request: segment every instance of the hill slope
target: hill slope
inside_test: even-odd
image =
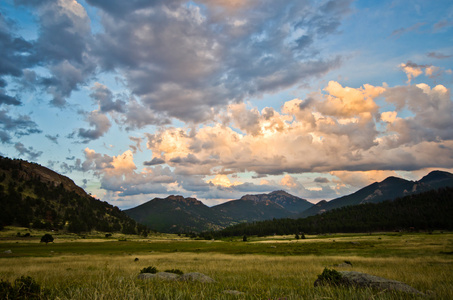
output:
[[[302,232],[310,234],[348,232],[363,232],[405,230],[453,230],[453,188],[447,187],[407,196],[391,201],[386,201],[378,203],[370,203],[333,209],[322,214],[298,219],[281,219],[239,224],[214,233],[206,233],[210,235],[221,237],[251,235],[294,234]]]
[[[283,191],[275,191],[268,194],[246,195],[237,200],[232,200],[216,206],[212,207],[214,211],[222,213],[231,217],[239,222],[246,222],[269,219],[290,217],[313,206],[313,204],[304,199],[291,195]]]
[[[17,225],[27,227],[58,230],[62,229],[77,233],[95,230],[108,232],[119,231],[126,233],[147,232],[146,227],[138,224],[118,208],[89,196],[83,189],[79,187],[70,179],[40,165],[20,160],[13,160],[0,156],[0,227],[8,225]]]
[[[337,208],[354,205],[369,203],[379,203],[387,200],[391,200],[413,194],[421,193],[427,191],[443,187],[453,187],[453,174],[447,172],[437,171],[433,171],[418,181],[410,181],[395,177],[389,177],[381,182],[376,182],[368,186],[363,188],[352,194],[329,201],[325,201],[321,202],[298,215],[298,217],[305,217],[314,215],[328,211]]]
[[[228,225],[232,224],[226,216],[215,212],[210,208],[194,198],[185,198],[181,196],[170,196],[164,199],[160,198],[156,198],[141,205],[124,211],[125,213],[138,222],[147,225],[150,229],[162,232],[169,232],[173,233],[209,230],[215,230],[223,228]]]

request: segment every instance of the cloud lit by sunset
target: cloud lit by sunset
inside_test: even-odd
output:
[[[193,196],[210,205],[250,194],[284,190],[313,202],[332,199],[353,192],[367,184],[392,176],[415,180],[433,168],[453,172],[453,76],[452,22],[439,22],[449,19],[453,8],[451,1],[402,3],[391,1],[240,1],[236,0],[194,1],[99,1],[52,0],[48,1],[4,1],[0,6],[0,155],[37,162],[71,178],[80,185],[88,180],[87,191],[112,204],[128,209],[151,199],[175,194]]]

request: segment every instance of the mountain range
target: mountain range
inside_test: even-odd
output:
[[[211,207],[207,206],[197,199],[180,196],[169,196],[165,198],[156,198],[133,208],[123,211],[116,207],[92,197],[68,178],[40,165],[20,160],[14,160],[0,156],[0,228],[7,225],[16,225],[36,228],[61,229],[76,233],[93,230],[109,232],[120,231],[127,233],[147,233],[148,228],[156,231],[173,233],[213,231],[241,223],[286,218],[298,219],[321,214],[334,209],[363,204],[379,203],[410,195],[414,195],[445,187],[453,187],[453,174],[441,171],[433,171],[418,181],[410,181],[392,176],[380,182],[376,182],[365,187],[352,194],[328,201],[321,201],[316,204],[283,191],[276,191],[266,194],[248,195]]]
[[[232,200],[210,208],[194,198],[185,198],[181,196],[170,196],[164,199],[156,198],[136,207],[124,211],[127,214],[138,222],[146,225],[154,230],[168,232],[195,232],[216,230],[240,223],[285,218],[303,218],[315,215],[338,208],[369,203],[377,203],[410,195],[417,194],[443,187],[453,187],[453,174],[441,171],[433,171],[418,181],[410,181],[395,177],[389,177],[380,182],[376,182],[365,187],[352,194],[328,201],[322,200],[315,205],[304,199],[291,195],[284,191],[275,191],[268,194],[246,195],[236,200]]]

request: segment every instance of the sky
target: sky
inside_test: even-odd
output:
[[[0,4],[0,155],[36,162],[70,178],[95,197],[124,209],[134,207],[156,197],[179,195],[196,198],[211,206],[246,195],[282,190],[313,202],[335,199],[392,175],[416,181],[434,169],[453,172],[453,105],[451,93],[453,82],[453,2],[449,0],[330,0],[192,0],[79,0],[2,0]]]

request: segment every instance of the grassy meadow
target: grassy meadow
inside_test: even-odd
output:
[[[44,232],[32,232],[32,237],[17,237],[18,228],[8,228],[0,233],[0,279],[11,281],[21,276],[30,276],[44,288],[48,289],[50,298],[63,299],[419,299],[453,299],[453,233],[420,233],[344,234],[317,236],[309,236],[305,239],[296,240],[293,236],[253,237],[244,243],[241,238],[220,241],[201,241],[170,235],[159,234],[145,238],[117,235],[107,238],[100,234],[82,237],[75,235],[53,234],[55,241],[46,245],[39,241]],[[338,270],[353,270],[404,282],[425,293],[426,297],[364,289],[333,287],[314,287],[313,283],[325,267]],[[216,283],[168,282],[156,280],[144,281],[136,278],[141,269],[153,265],[160,271],[168,269],[181,269],[184,273],[201,272],[213,278]],[[352,267],[335,266],[345,261],[352,262]],[[238,291],[240,295],[233,295],[228,291]]]

